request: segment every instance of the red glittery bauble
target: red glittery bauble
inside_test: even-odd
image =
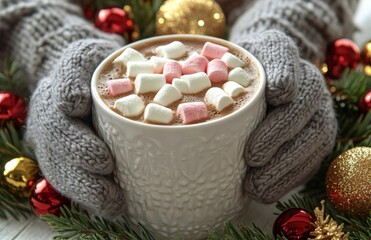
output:
[[[329,44],[327,48],[325,64],[326,64],[328,69],[324,76],[334,79],[339,79],[342,75],[343,72],[346,68],[355,69],[358,65],[360,61],[360,51],[357,45],[352,41],[348,39],[338,39]]]
[[[27,111],[27,106],[24,100],[20,97],[10,92],[0,92],[0,120],[7,121],[13,121],[16,125],[23,124],[26,117]]]
[[[278,216],[274,224],[273,233],[276,238],[280,234],[284,236],[289,240],[307,240],[310,236],[310,232],[315,229],[314,225],[312,224],[316,219],[309,213],[302,209],[297,208],[293,208],[285,211]]]
[[[128,15],[123,9],[119,8],[110,8],[106,9],[101,9],[96,16],[95,21],[95,26],[99,29],[105,32],[110,33],[115,33],[121,35],[125,34],[126,33],[131,34],[134,30],[134,23],[132,19],[130,19]]]
[[[45,178],[42,178],[36,182],[31,194],[30,199],[30,203],[32,208],[34,212],[37,216],[45,214],[51,214],[59,216],[60,212],[60,207],[64,205],[69,205],[70,201],[55,190]]]
[[[369,91],[365,94],[364,94],[359,103],[359,106],[360,110],[363,114],[367,114],[368,112],[369,110],[370,112],[371,106],[371,91]]]

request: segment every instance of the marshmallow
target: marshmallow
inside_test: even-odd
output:
[[[233,99],[229,96],[228,96],[226,92],[224,92],[221,88],[217,87],[212,87],[206,92],[205,97],[204,99],[206,103],[213,105],[218,112],[220,112],[227,107],[233,104],[234,103]]]
[[[186,49],[183,43],[182,43],[178,41],[174,41],[166,45],[157,47],[155,50],[155,52],[159,55],[163,57],[174,59],[177,59],[185,55],[186,53]]]
[[[221,59],[222,61],[226,63],[226,65],[230,68],[243,67],[245,64],[246,63],[239,58],[232,54],[228,52],[226,52]]]
[[[223,82],[228,80],[228,68],[227,66],[222,60],[218,59],[214,59],[208,63],[207,70],[207,74],[211,82],[215,83],[219,82]]]
[[[231,81],[237,82],[239,84],[244,87],[246,87],[250,82],[253,78],[253,76],[249,74],[241,68],[239,67],[237,67],[230,71],[228,75],[228,80]]]
[[[164,65],[163,72],[164,76],[165,74],[166,82],[168,83],[172,83],[172,81],[174,78],[178,78],[182,76],[182,66],[179,62],[173,61],[169,61]]]
[[[165,76],[161,74],[143,74],[143,73],[138,75],[135,79],[134,83],[135,87],[135,93],[140,93],[157,92],[162,86],[166,84]]]
[[[209,61],[204,56],[198,55],[192,55],[194,56],[190,56],[185,62],[182,69],[184,75],[185,74],[191,74],[201,72],[205,72]]]
[[[203,47],[200,54],[208,58],[213,59],[217,58],[218,59],[222,58],[222,57],[229,49],[226,47],[216,44],[210,42],[206,42]]]
[[[138,74],[143,73],[154,73],[154,67],[152,63],[153,62],[145,61],[131,61],[127,63],[127,73],[126,73],[128,77],[136,77]]]
[[[134,49],[130,48],[126,48],[113,62],[115,64],[128,65],[126,64],[130,61],[144,61],[146,60],[144,56],[140,53]]]
[[[186,75],[181,76],[181,79],[177,78],[173,79],[173,86],[177,88],[181,93],[188,94],[195,94],[200,92],[206,89],[207,88],[211,87],[211,83],[206,73],[202,72]]]
[[[165,64],[169,61],[171,61],[171,59],[162,57],[152,56],[150,59],[150,60],[153,64],[154,68],[154,73],[161,73],[163,72],[163,68]]]
[[[133,86],[130,79],[128,78],[123,78],[125,79],[120,79],[110,80],[106,82],[109,93],[113,96],[115,96],[132,91],[133,90]]]
[[[164,84],[166,85],[162,86],[160,90],[158,91],[153,100],[154,102],[164,106],[167,106],[171,104],[176,101],[180,100],[182,97],[182,95],[180,91],[172,85],[170,84]]]
[[[143,111],[145,107],[144,103],[140,97],[135,94],[131,94],[131,95],[126,96],[115,101],[114,106],[114,108],[120,111],[124,116],[129,117],[134,117],[140,115]]]
[[[225,83],[224,83],[222,87],[225,92],[230,96],[233,98],[238,96],[245,92],[245,90],[242,86],[237,83],[233,81],[229,81]]]
[[[144,113],[144,120],[149,122],[165,124],[169,124],[172,120],[174,115],[172,110],[163,106],[153,103],[149,103],[146,107]]]
[[[207,119],[208,115],[208,112],[206,104],[202,102],[189,102],[185,103],[180,103],[177,109],[177,114],[182,121],[183,123],[187,124],[195,122],[198,122]]]

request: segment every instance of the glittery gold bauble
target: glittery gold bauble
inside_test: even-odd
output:
[[[326,188],[327,194],[330,200],[338,210],[343,212],[362,215],[367,214],[371,211],[371,147],[355,147],[343,153],[332,162],[328,170],[326,177]]]
[[[371,40],[367,42],[366,42],[363,47],[361,55],[361,59],[364,67],[364,71],[366,75],[371,76]]]
[[[5,187],[11,192],[16,195],[20,197],[29,197],[31,193],[31,189],[34,183],[38,177],[39,169],[37,165],[33,160],[23,157],[18,157],[20,158],[15,158],[7,162],[4,167],[3,178]]]
[[[222,37],[225,31],[225,26],[226,26],[224,13],[218,4],[213,0],[168,0],[160,7],[156,17],[156,34],[160,35],[169,34],[200,34],[218,37]]]

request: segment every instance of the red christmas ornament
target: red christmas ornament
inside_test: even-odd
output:
[[[37,216],[45,214],[51,214],[59,216],[60,212],[60,207],[64,205],[69,205],[70,201],[55,190],[45,178],[40,178],[35,184],[30,197],[30,203],[32,208],[34,212]]]
[[[16,95],[11,92],[0,92],[0,121],[12,121],[17,125],[23,124],[26,117],[27,111],[27,106],[24,100],[20,97]]]
[[[123,9],[119,8],[109,8],[107,9],[101,9],[96,16],[95,22],[95,26],[99,29],[105,32],[110,33],[115,33],[121,35],[127,33],[130,35],[134,30],[134,23],[132,19],[130,19],[128,14]]]
[[[328,69],[324,76],[334,79],[339,79],[342,75],[343,72],[346,68],[355,69],[358,65],[360,61],[360,50],[355,43],[348,39],[338,39],[329,44],[327,48],[325,64],[326,64]]]
[[[274,224],[273,231],[275,238],[280,234],[282,234],[289,240],[307,240],[310,236],[310,232],[314,230],[315,228],[313,224],[315,219],[311,214],[302,209],[297,208],[293,208],[285,211],[278,216]]]
[[[367,92],[365,93],[367,94],[364,94],[359,103],[359,107],[360,111],[364,114],[367,114],[369,110],[370,112],[371,106],[371,90]]]

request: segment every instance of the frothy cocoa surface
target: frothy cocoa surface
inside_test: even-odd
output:
[[[217,112],[212,106],[208,105],[208,119],[205,121],[211,121],[230,114],[244,106],[251,98],[254,94],[258,86],[259,74],[257,67],[249,57],[245,56],[236,48],[230,45],[224,45],[229,48],[229,52],[236,56],[245,62],[244,70],[253,74],[254,78],[249,85],[245,87],[246,93],[234,98],[234,104],[221,112]],[[113,97],[109,93],[106,84],[108,80],[123,78],[127,78],[125,66],[121,69],[113,64],[113,60],[120,55],[124,51],[120,51],[104,66],[98,77],[97,86],[98,94],[106,105],[113,111],[122,116],[119,111],[113,108],[114,104],[116,100],[134,93],[132,92]],[[148,61],[153,56],[158,56],[155,51],[156,47],[168,44],[176,40],[181,42],[186,46],[187,54],[183,57],[179,59],[174,59],[177,61],[184,61],[195,52],[200,54],[205,41],[197,38],[191,40],[187,38],[180,38],[176,39],[160,40],[154,42],[138,44],[130,47],[142,53]],[[167,107],[173,110],[176,115],[177,107],[180,103],[200,101],[205,103],[204,98],[207,89],[197,94],[183,94],[182,99],[174,103]],[[137,94],[145,103],[145,105],[152,102],[155,95],[155,93],[149,93],[147,94]],[[183,125],[182,120],[175,116],[173,121],[168,125]],[[129,119],[145,122],[143,116]],[[212,83],[212,87],[221,87],[224,82],[222,83]],[[132,84],[134,84],[135,77],[131,77]],[[222,45],[220,42],[213,42],[217,44]]]

